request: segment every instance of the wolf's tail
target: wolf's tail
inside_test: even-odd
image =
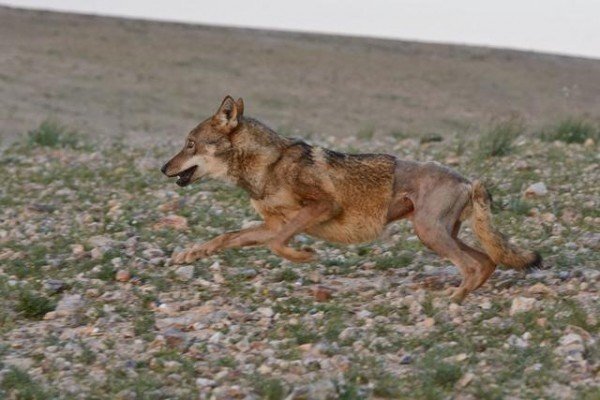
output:
[[[509,267],[520,270],[530,269],[536,267],[541,267],[542,263],[541,255],[537,252],[522,249],[510,243],[504,235],[494,228],[491,219],[491,199],[489,194],[481,182],[475,181],[472,185],[472,203],[473,207],[472,218],[472,225],[474,233],[484,250],[493,261],[497,264],[502,264]]]

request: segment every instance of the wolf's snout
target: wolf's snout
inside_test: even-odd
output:
[[[166,163],[162,166],[161,171],[163,174],[167,175],[167,171],[166,173],[168,166],[168,162]]]

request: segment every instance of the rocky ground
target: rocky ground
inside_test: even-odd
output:
[[[597,135],[577,143],[543,141],[535,134],[519,135],[505,155],[490,156],[485,139],[457,135],[425,137],[421,140],[396,135],[375,140],[362,133],[350,138],[320,140],[320,144],[348,150],[392,151],[405,159],[436,160],[449,163],[469,177],[484,177],[494,196],[497,226],[523,246],[540,250],[546,260],[546,268],[527,275],[500,268],[486,284],[461,305],[451,304],[443,291],[459,282],[456,269],[422,246],[406,222],[396,223],[377,243],[343,247],[298,237],[318,250],[319,262],[295,266],[263,249],[232,250],[185,266],[170,265],[169,256],[175,250],[257,220],[243,191],[213,182],[204,182],[181,189],[162,176],[158,169],[175,148],[139,148],[116,142],[100,145],[61,132],[35,136],[4,150],[0,163],[0,292],[4,302],[0,312],[0,397],[11,399],[175,399],[208,398],[325,399],[329,398],[486,399],[519,398],[600,399],[600,232],[600,174]]]

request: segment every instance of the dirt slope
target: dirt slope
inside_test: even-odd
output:
[[[600,119],[600,61],[512,51],[382,40],[207,27],[0,8],[0,134],[5,144],[48,117],[55,117],[87,133],[128,137],[177,138],[216,107],[219,100],[227,93],[245,98],[248,113],[289,134],[353,135],[366,130],[381,135],[402,131],[416,134],[436,131],[447,132],[480,127],[491,118],[513,112],[521,113],[532,125],[551,122],[562,116],[587,114]]]

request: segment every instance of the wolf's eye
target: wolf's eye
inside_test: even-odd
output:
[[[190,140],[190,141],[187,142],[187,148],[193,148],[195,144],[194,143],[194,142]]]

